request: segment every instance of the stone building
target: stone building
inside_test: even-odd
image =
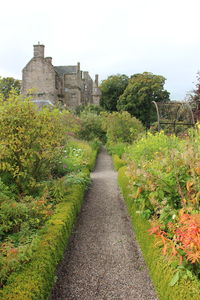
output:
[[[74,66],[52,66],[52,57],[44,57],[44,45],[37,44],[39,45],[34,45],[34,53],[33,57],[24,68],[22,72],[22,94],[32,96],[33,101],[49,101],[53,104],[60,102],[67,107],[72,108],[84,104],[99,104],[101,93],[98,84],[98,75],[95,76],[95,80],[94,82],[87,71],[81,71],[79,62]]]

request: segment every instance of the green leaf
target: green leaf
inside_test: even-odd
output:
[[[171,280],[169,284],[170,286],[174,286],[178,281],[180,277],[179,275],[181,274],[178,272],[177,271]]]
[[[191,271],[187,270],[186,273],[188,278],[193,279],[194,279],[194,277]]]

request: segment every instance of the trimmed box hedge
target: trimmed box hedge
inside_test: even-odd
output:
[[[68,193],[65,200],[57,205],[55,213],[46,223],[44,227],[39,232],[37,241],[32,251],[31,261],[20,267],[20,269],[12,273],[9,277],[6,284],[4,286],[0,291],[0,299],[5,300],[46,300],[50,295],[55,279],[56,266],[62,258],[72,232],[73,227],[75,223],[77,215],[81,208],[86,188],[87,188],[86,184],[72,184],[68,189]],[[92,153],[88,167],[84,169],[85,176],[89,179],[89,170],[93,170],[95,163],[98,149],[94,149]]]
[[[113,154],[115,155],[112,155],[112,159],[114,168],[116,171],[119,170],[119,169],[127,164],[127,162],[119,157],[117,154]]]
[[[150,276],[154,285],[155,289],[160,300],[200,300],[200,283],[196,278],[192,281],[188,279],[181,279],[174,286],[170,286],[169,284],[173,276],[175,271],[162,254],[160,249],[156,247],[154,242],[155,240],[154,236],[149,235],[147,231],[150,227],[150,223],[142,218],[136,211],[133,200],[130,196],[131,192],[126,174],[126,167],[121,167],[118,172],[118,182],[120,187],[130,215],[134,231],[139,244],[142,250],[145,261],[149,270]]]
[[[58,204],[56,212],[41,231],[38,243],[34,250],[31,262],[24,266],[22,270],[12,273],[9,278],[7,283],[0,292],[0,299],[5,300],[43,300],[48,298],[54,282],[56,266],[63,256],[64,250],[71,234],[74,223],[78,212],[79,212],[84,195],[85,187],[82,185],[75,185],[70,188],[70,192],[66,200],[66,202]]]

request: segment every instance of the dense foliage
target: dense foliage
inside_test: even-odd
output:
[[[177,267],[177,272],[173,278],[171,284],[173,285],[183,276],[190,278],[195,274],[199,279],[200,273],[199,265],[200,261],[200,242],[199,238],[200,226],[199,220],[200,216],[200,193],[199,189],[200,183],[200,155],[199,157],[200,137],[199,132],[192,130],[189,137],[183,141],[174,136],[167,136],[162,132],[155,135],[149,134],[124,150],[123,156],[128,164],[126,174],[129,179],[132,197],[135,206],[138,214],[142,217],[151,221],[152,225],[151,234],[155,234],[159,242],[158,245],[163,248],[163,252],[170,260],[173,265]],[[181,268],[177,266],[180,262]]]
[[[196,87],[188,96],[188,100],[190,103],[192,107],[194,116],[196,121],[200,120],[200,72],[198,72],[197,75],[197,80]]]
[[[80,105],[76,107],[74,111],[76,115],[80,116],[83,112],[85,114],[89,113],[92,113],[98,115],[102,112],[106,110],[102,107],[102,106],[94,104],[90,104],[86,105]]]
[[[138,138],[138,137],[144,130],[142,123],[134,117],[133,117],[127,112],[115,112],[111,113],[105,113],[101,115],[102,119],[103,128],[105,129],[107,138],[107,143],[109,144],[122,143],[131,143]]]
[[[122,95],[128,84],[128,76],[119,74],[115,75],[113,75],[109,76],[106,80],[103,80],[100,86],[100,89],[102,93],[100,104],[100,105],[108,111],[110,112],[117,111],[117,102],[120,96],[121,95]]]
[[[54,215],[58,206],[69,197],[72,186],[77,186],[76,191],[81,187],[81,198],[83,195],[83,191],[89,183],[89,172],[95,164],[95,157],[100,143],[93,141],[89,144],[83,141],[77,140],[74,136],[79,132],[81,121],[68,112],[50,108],[44,108],[40,111],[30,100],[17,95],[12,92],[6,102],[2,98],[0,102],[0,221],[0,288],[5,285],[12,273],[21,270],[23,266],[32,265],[34,252],[38,245],[43,228]],[[75,206],[72,204],[72,212]],[[75,212],[73,212],[73,220],[75,216]],[[50,275],[53,281],[53,274]],[[60,222],[66,222],[65,219]]]
[[[97,139],[103,143],[107,142],[106,141],[106,132],[103,127],[102,124],[102,117],[98,114],[96,112],[84,111],[80,114],[80,119],[81,125],[79,130],[78,135],[80,138],[88,141],[93,141],[91,140]]]
[[[156,244],[155,241],[154,235],[150,235],[148,231],[150,227],[150,222],[142,217],[134,203],[132,195],[132,187],[129,183],[129,179],[127,175],[127,167],[121,167],[118,172],[118,180],[133,226],[136,238],[140,245],[150,276],[159,299],[167,300],[171,299],[176,300],[180,300],[184,299],[189,300],[199,300],[200,284],[199,280],[195,276],[191,275],[190,271],[185,269],[183,265],[179,265],[179,261],[171,263],[167,257],[162,254],[160,242],[156,240]],[[179,278],[178,282],[176,281],[178,276]]]
[[[128,85],[125,90],[123,94],[119,98],[117,105],[117,109],[120,111],[127,111],[133,116],[134,116],[148,126],[151,123],[156,120],[155,115],[152,104],[152,101],[160,102],[165,101],[169,101],[169,93],[164,88],[165,78],[162,76],[153,74],[148,72],[145,72],[141,74],[136,74],[132,76],[129,80]]]
[[[9,96],[10,92],[13,91],[17,94],[19,95],[20,94],[21,86],[20,80],[17,80],[11,77],[0,77],[0,94],[2,94],[4,100],[6,100]]]
[[[3,181],[7,184],[15,184],[20,192],[24,192],[26,193],[36,188],[38,182],[51,176],[51,171],[58,163],[63,152],[63,146],[66,139],[66,132],[61,119],[60,113],[57,109],[50,111],[47,108],[40,111],[37,108],[29,99],[23,99],[15,94],[11,94],[7,101],[0,100],[0,175]]]

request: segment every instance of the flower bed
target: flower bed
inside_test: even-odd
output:
[[[161,249],[155,245],[155,240],[154,236],[149,235],[148,231],[151,227],[150,222],[142,217],[138,212],[131,195],[132,189],[130,188],[129,179],[127,175],[127,167],[122,167],[118,172],[118,182],[120,187],[130,215],[135,233],[136,233],[136,237],[142,250],[145,261],[149,270],[150,275],[159,298],[159,299],[164,300],[180,300],[184,299],[189,300],[198,300],[200,292],[200,283],[198,279],[194,277],[191,279],[187,277],[181,277],[175,285],[173,286],[170,285],[172,279],[177,270],[171,265],[169,261],[162,253],[162,249]]]

